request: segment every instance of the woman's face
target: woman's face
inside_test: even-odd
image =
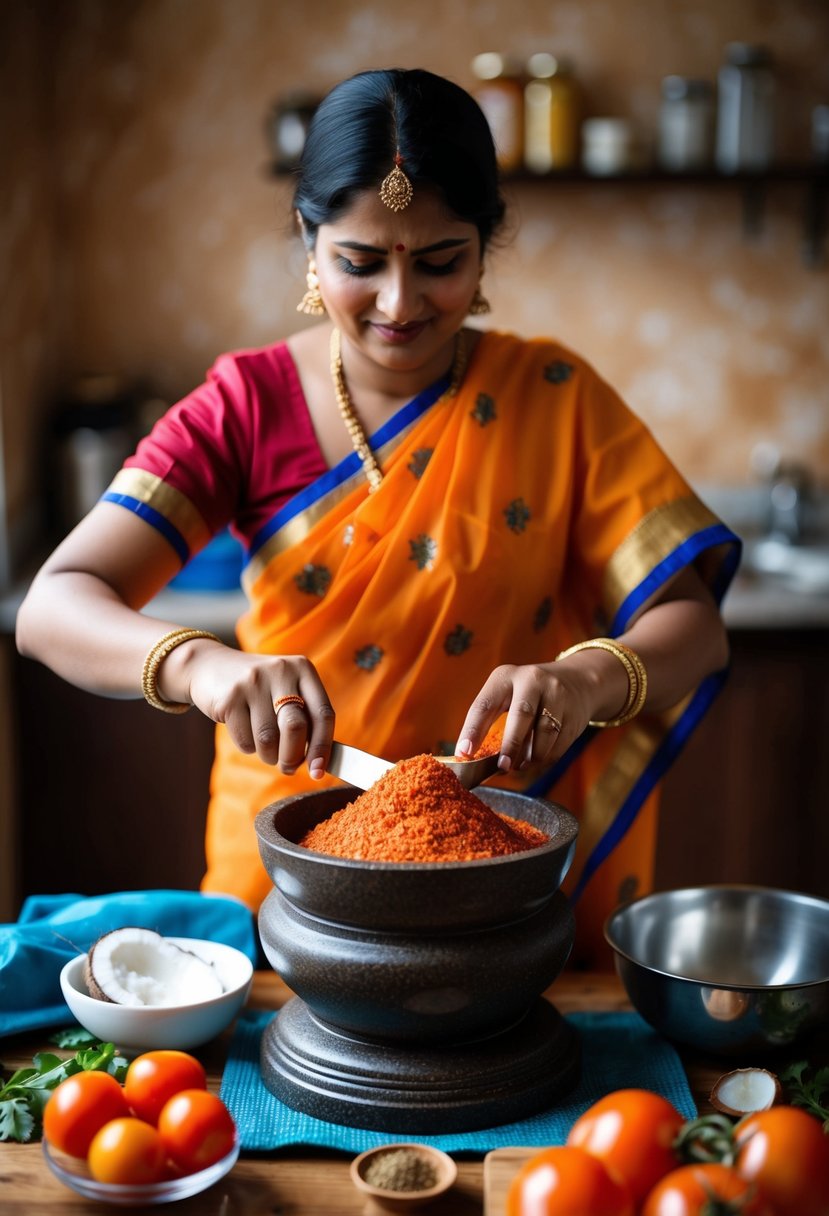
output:
[[[445,360],[466,317],[479,280],[481,259],[479,235],[476,226],[453,217],[435,191],[415,186],[415,197],[405,210],[396,214],[386,207],[375,190],[363,192],[336,222],[319,226],[314,252],[322,295],[328,315],[347,343],[384,369],[411,372]]]

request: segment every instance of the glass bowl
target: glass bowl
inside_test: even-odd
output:
[[[53,1148],[44,1137],[42,1144],[44,1156],[51,1170],[59,1180],[83,1196],[117,1206],[133,1207],[156,1205],[177,1201],[202,1192],[228,1174],[239,1156],[240,1148],[238,1141],[225,1157],[203,1170],[156,1183],[136,1185],[101,1183],[92,1178],[85,1160],[66,1155]]]

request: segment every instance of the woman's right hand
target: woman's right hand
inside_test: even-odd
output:
[[[176,648],[161,665],[158,684],[161,695],[172,700],[189,700],[213,721],[225,724],[236,746],[245,754],[256,754],[266,764],[277,765],[284,774],[293,774],[305,759],[311,776],[319,780],[325,773],[334,731],[335,713],[314,665],[302,655],[278,656],[244,653],[210,639],[194,639]],[[305,706],[292,701],[277,706],[282,698],[299,696]]]

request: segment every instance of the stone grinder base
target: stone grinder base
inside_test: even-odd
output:
[[[573,1089],[580,1072],[580,1046],[576,1032],[549,1002],[540,997],[521,1021],[491,1037],[469,1043],[415,1048],[348,1035],[316,1018],[297,996],[266,1027],[262,1040],[260,1062],[262,1078],[268,1089],[288,1106],[316,1118],[356,1128],[386,1132],[420,1134],[469,1131],[519,1120],[549,1107]]]

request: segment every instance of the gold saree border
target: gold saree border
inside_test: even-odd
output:
[[[191,552],[205,546],[211,538],[211,532],[201,514],[189,498],[157,475],[138,468],[125,468],[118,472],[108,488],[107,493],[133,498],[163,516],[184,538]]]
[[[579,852],[584,862],[591,856],[595,847],[610,827],[618,812],[647,768],[665,737],[686,712],[695,694],[695,689],[671,709],[650,717],[641,717],[625,729],[625,734],[597,781],[588,792],[582,810],[579,833]]]
[[[692,494],[658,506],[646,514],[620,544],[608,562],[602,586],[602,602],[612,620],[624,601],[649,575],[681,545],[701,530],[722,524],[720,520],[697,496]]]

